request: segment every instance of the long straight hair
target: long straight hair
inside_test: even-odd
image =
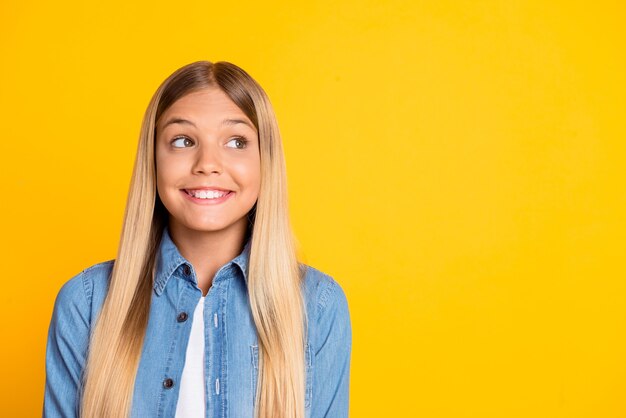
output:
[[[178,69],[161,84],[152,98],[144,116],[124,216],[117,256],[112,271],[107,295],[92,333],[83,380],[80,412],[82,417],[128,417],[131,411],[134,386],[147,326],[154,279],[156,257],[162,234],[167,222],[168,214],[156,191],[155,126],[161,115],[177,100],[187,94],[209,87],[218,87],[240,108],[253,123],[259,135],[261,183],[257,202],[248,215],[251,244],[248,278],[248,295],[259,343],[259,366],[255,404],[255,418],[304,418],[306,314],[301,289],[303,270],[296,257],[296,242],[289,222],[285,165],[281,139],[274,112],[266,93],[245,71],[231,63],[198,61]]]

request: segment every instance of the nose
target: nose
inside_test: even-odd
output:
[[[193,172],[199,174],[221,173],[223,169],[221,156],[218,149],[209,145],[199,147],[193,167]]]

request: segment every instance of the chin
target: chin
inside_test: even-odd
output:
[[[242,220],[237,221],[219,220],[215,219],[211,220],[205,220],[191,219],[186,222],[182,222],[182,224],[186,229],[201,232],[214,232],[221,231],[233,228],[237,228],[237,226]]]

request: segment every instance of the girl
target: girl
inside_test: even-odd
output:
[[[144,116],[116,259],[93,265],[66,282],[57,294],[47,339],[44,417],[110,417],[347,418],[351,346],[351,325],[346,297],[341,287],[329,276],[298,261],[289,220],[284,155],[275,116],[265,92],[244,70],[230,63],[198,61],[180,68],[164,81],[154,95]]]

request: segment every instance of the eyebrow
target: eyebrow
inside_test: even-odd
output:
[[[239,124],[244,124],[251,128],[251,129],[256,130],[256,129],[251,123],[246,120],[242,119],[224,119],[221,123],[222,126],[226,125],[233,126]],[[173,124],[187,124],[196,127],[196,125],[191,121],[178,117],[171,117],[162,127],[164,130],[168,125]]]

